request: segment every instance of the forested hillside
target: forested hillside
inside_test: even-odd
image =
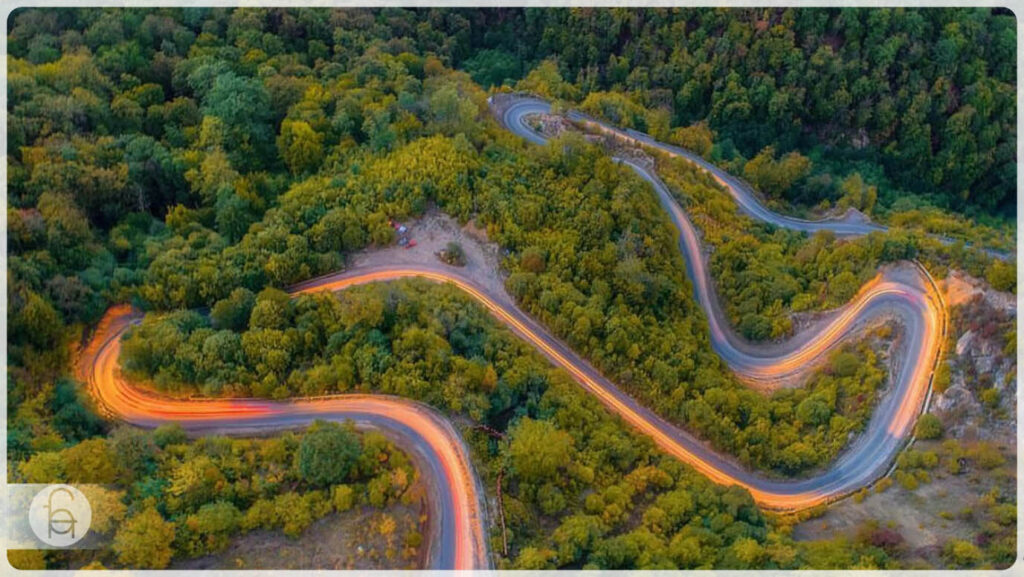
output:
[[[1016,37],[1014,16],[1004,9],[647,9],[508,9],[486,10],[383,10],[376,13],[311,11],[230,24],[224,16],[208,18],[186,10],[178,28],[154,17],[128,17],[125,29],[104,20],[67,38],[62,34],[70,14],[16,17],[11,32],[11,53],[37,63],[51,61],[78,42],[94,50],[104,44],[102,69],[116,76],[148,63],[148,56],[158,54],[153,67],[132,76],[172,89],[172,68],[196,37],[226,32],[230,41],[244,40],[237,48],[256,67],[261,53],[300,52],[310,59],[355,55],[370,38],[386,40],[389,51],[431,52],[448,66],[465,69],[485,87],[514,82],[551,56],[568,82],[552,96],[581,102],[590,98],[616,122],[658,134],[672,127],[704,123],[717,134],[716,155],[729,160],[738,155],[749,159],[766,150],[779,155],[795,149],[820,158],[823,164],[856,162],[883,186],[887,202],[896,202],[900,188],[922,195],[939,206],[1012,214],[1016,177]],[[839,193],[837,183],[812,182],[781,193],[786,197],[812,203]],[[123,115],[140,115],[133,103],[145,110],[154,96],[151,87],[117,103]],[[296,94],[296,84],[277,82],[273,94]],[[166,106],[166,114],[189,115],[187,103]],[[28,135],[16,124],[11,136]],[[286,105],[277,101],[274,111],[278,117]]]
[[[71,377],[70,361],[81,337],[111,303],[130,302],[153,314],[125,341],[125,368],[167,390],[280,398],[360,390],[418,397],[467,422],[498,430],[500,439],[470,432],[490,488],[505,466],[512,550],[501,562],[518,567],[768,567],[886,565],[895,561],[884,548],[852,542],[797,547],[740,491],[717,488],[635,436],[473,305],[445,288],[410,285],[361,289],[342,303],[331,296],[290,301],[280,288],[345,266],[350,253],[395,242],[389,219],[419,216],[432,205],[464,222],[474,220],[503,251],[508,290],[521,306],[641,402],[748,465],[777,474],[802,474],[829,462],[864,424],[886,375],[870,346],[850,346],[804,387],[766,396],[743,386],[712,351],[666,216],[647,184],[578,135],[566,135],[553,146],[536,147],[500,128],[488,111],[486,86],[505,82],[572,101],[622,123],[698,143],[709,156],[771,177],[769,155],[810,154],[819,170],[849,159],[871,183],[845,179],[819,196],[799,196],[822,182],[809,173],[765,193],[800,204],[885,186],[879,198],[915,189],[931,202],[988,217],[1014,203],[1013,18],[990,10],[876,11],[383,10],[163,8],[18,10],[8,24],[8,473],[13,481],[75,478],[60,462],[79,452],[101,464],[119,442]],[[735,218],[705,239],[719,252],[710,261],[734,322],[752,340],[788,333],[788,311],[832,307],[849,297],[877,264],[937,251],[899,230],[854,242],[768,230]],[[245,522],[257,499],[326,498],[330,483],[310,483],[296,472],[298,437],[284,443],[223,442],[231,451],[272,452],[288,464],[281,478],[295,483],[205,510],[221,493],[178,509],[165,478],[221,445],[132,437],[145,451],[145,471],[109,471],[129,491],[121,497],[148,527],[188,527],[193,516],[228,517],[230,527],[284,526],[284,515]],[[734,214],[735,206],[690,166],[668,166],[665,179],[706,225]],[[1015,287],[1015,267],[957,249],[935,258],[937,266],[964,266],[1006,289]],[[178,532],[174,555],[200,554],[202,536]],[[572,469],[530,463],[546,450],[552,462],[579,461]],[[875,31],[901,40],[879,54]],[[393,464],[346,481],[369,483]],[[946,67],[927,63],[939,53],[949,56]]]
[[[67,568],[67,562],[93,569],[112,568],[165,569],[172,560],[218,553],[240,534],[256,530],[278,530],[295,539],[318,518],[364,506],[383,509],[407,497],[418,474],[407,457],[378,432],[358,434],[350,426],[318,421],[301,434],[286,432],[273,438],[241,439],[210,437],[190,441],[178,425],[165,425],[149,432],[126,426],[115,428],[107,438],[92,438],[65,449],[39,451],[16,468],[18,482],[94,484],[83,488],[94,510],[90,530],[107,538],[110,546],[86,551],[13,551],[9,559],[18,568]],[[413,526],[414,542],[397,546],[405,556],[414,556],[421,540],[418,526]]]
[[[469,39],[474,51],[453,49],[453,60],[486,86],[522,76],[542,60],[553,57],[567,83],[551,96],[589,103],[614,122],[664,136],[671,127],[703,123],[717,133],[715,156],[729,160],[738,154],[749,159],[766,150],[779,156],[795,149],[829,162],[857,162],[877,183],[890,180],[896,187],[923,195],[943,207],[1014,213],[1016,182],[1016,20],[1008,10],[978,9],[680,9],[668,10],[586,9],[478,11],[462,15],[468,23],[446,21]],[[768,191],[812,204],[839,191],[818,181],[788,190]],[[896,202],[895,191],[885,200]]]
[[[685,424],[751,465],[793,473],[827,462],[863,423],[880,378],[857,378],[857,369],[775,397],[772,404],[734,379],[709,348],[705,326],[695,309],[667,219],[648,188],[595,147],[570,138],[563,147],[533,148],[497,126],[487,112],[484,93],[464,74],[449,70],[434,55],[418,56],[416,44],[359,40],[362,21],[376,17],[371,12],[149,11],[26,12],[15,27],[63,27],[60,58],[40,63],[14,58],[11,67],[13,140],[29,143],[12,150],[10,292],[11,360],[30,373],[13,388],[17,399],[46,401],[48,380],[62,371],[68,333],[61,325],[93,321],[107,302],[129,300],[156,310],[212,306],[214,311],[242,307],[265,287],[281,287],[343,267],[347,252],[394,241],[388,218],[419,214],[430,202],[462,220],[475,217],[510,254],[508,290],[522,305],[633,395],[675,422]],[[275,338],[274,326],[256,324],[243,359],[258,375],[213,379],[249,394],[280,397],[303,392],[291,386],[290,339]],[[41,438],[62,436],[47,418],[25,413],[12,421],[12,456],[26,455]],[[182,373],[171,363],[158,369],[187,383],[212,384],[198,364]],[[820,407],[819,417],[795,421],[788,417],[801,405]],[[214,353],[238,341],[221,337],[194,345]],[[305,29],[285,45],[277,27]],[[318,34],[334,48],[319,50]],[[247,329],[245,322],[217,328]]]

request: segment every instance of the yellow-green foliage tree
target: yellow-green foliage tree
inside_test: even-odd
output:
[[[319,167],[324,157],[323,140],[323,135],[315,131],[306,121],[286,119],[282,123],[277,141],[277,146],[282,158],[293,174],[301,174],[315,172]]]
[[[126,519],[117,532],[111,546],[121,564],[130,567],[145,569],[164,569],[169,563],[174,552],[171,545],[175,535],[174,524],[164,519],[155,507],[149,507]]]
[[[785,198],[795,184],[810,173],[811,161],[797,152],[790,152],[777,159],[775,149],[770,146],[765,148],[744,165],[743,172],[744,177],[759,190],[772,197]]]

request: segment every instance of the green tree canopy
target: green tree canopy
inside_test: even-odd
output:
[[[329,422],[317,421],[307,432],[301,443],[298,454],[298,468],[302,478],[313,485],[324,487],[344,482],[362,453],[362,445],[351,424],[341,425]]]

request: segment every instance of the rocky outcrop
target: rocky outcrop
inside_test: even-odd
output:
[[[943,418],[948,435],[957,438],[1013,441],[1016,434],[1017,368],[1015,348],[1012,344],[1016,304],[1014,295],[993,290],[985,282],[955,271],[942,284],[951,308],[950,328],[955,344],[947,353],[947,362],[950,369],[950,380],[948,388],[933,399],[933,411]]]

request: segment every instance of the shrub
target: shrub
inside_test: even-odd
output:
[[[951,564],[962,568],[975,566],[982,558],[982,553],[978,547],[973,544],[963,540],[955,539],[946,543],[943,549],[943,557]]]
[[[988,442],[978,443],[973,452],[974,458],[978,466],[986,470],[990,470],[1005,464],[1005,459],[997,447]]]
[[[332,488],[331,495],[331,500],[336,512],[342,512],[350,510],[355,505],[355,493],[351,486],[345,485],[337,485]]]
[[[458,242],[449,242],[441,252],[440,255],[441,260],[447,264],[454,266],[464,266],[466,262],[464,249]]]
[[[915,433],[918,439],[925,440],[931,440],[941,438],[943,431],[942,423],[939,418],[933,414],[929,413],[925,413],[919,419],[915,429]]]
[[[362,442],[351,425],[344,427],[335,423],[317,421],[303,437],[299,448],[298,463],[299,473],[304,480],[316,486],[328,486],[345,480],[362,453]]]

